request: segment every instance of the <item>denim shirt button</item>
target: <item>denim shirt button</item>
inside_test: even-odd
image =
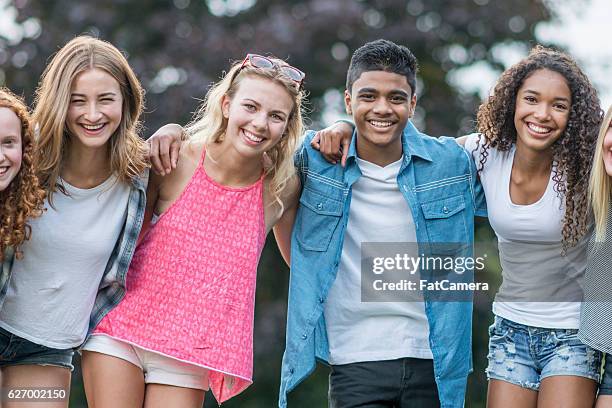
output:
[[[443,208],[443,213],[446,214],[450,211],[448,209],[445,205]]]
[[[323,208],[323,204],[322,203],[318,203],[316,207],[317,207],[317,209],[321,210]]]
[[[303,340],[306,340],[307,339],[307,335],[305,334],[304,334],[301,336]]]
[[[325,299],[323,297],[319,297],[319,303],[324,303]]]

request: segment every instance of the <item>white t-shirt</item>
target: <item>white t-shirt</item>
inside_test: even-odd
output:
[[[515,151],[514,145],[508,152],[501,152],[494,148],[488,148],[488,157],[480,176],[486,197],[489,221],[497,236],[503,280],[493,306],[494,314],[521,324],[545,328],[578,329],[579,323],[581,289],[579,285],[586,269],[586,237],[575,246],[568,249],[566,255],[562,257],[562,231],[564,212],[564,202],[554,189],[553,171],[543,196],[536,202],[528,205],[519,205],[512,202],[510,195],[510,180]],[[472,154],[478,167],[480,162],[481,143],[477,148],[478,134],[468,135],[465,147]],[[573,301],[562,301],[569,298]]]
[[[60,180],[69,195],[58,192],[53,197],[54,208],[45,202],[46,211],[42,216],[31,221],[32,238],[23,245],[24,259],[14,261],[11,279],[3,306],[0,312],[0,327],[32,342],[52,348],[65,349],[78,346],[85,340],[91,312],[102,276],[126,220],[130,186],[118,181],[116,176],[112,176],[100,185],[90,189],[80,189],[70,185],[66,181]]]
[[[324,311],[330,352],[329,363],[338,365],[357,362],[389,360],[408,357],[431,359],[432,355],[429,345],[429,328],[423,302],[361,302],[361,242],[418,242],[411,211],[398,186],[397,179],[402,159],[384,167],[356,158],[362,175],[353,185],[349,216],[337,275],[328,295]]]

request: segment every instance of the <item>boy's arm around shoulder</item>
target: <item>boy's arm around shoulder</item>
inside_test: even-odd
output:
[[[470,135],[462,136],[463,146],[464,152],[467,157],[470,170],[471,180],[471,188],[473,199],[475,217],[488,217],[486,199],[477,165],[474,159],[474,155],[472,151],[478,146],[478,135]]]
[[[475,217],[487,217],[487,207],[485,195],[480,176],[476,160],[479,156],[480,149],[483,137],[480,133],[473,133],[455,139],[458,144],[461,145],[467,158],[469,166],[471,178],[471,189],[473,198],[474,210]]]
[[[470,150],[471,146],[477,139],[477,135],[469,135],[458,138],[444,136],[434,137],[428,136],[424,139],[431,149],[432,157],[436,157],[450,159],[451,157],[459,161],[454,163],[463,163],[462,168],[468,171],[470,178],[470,191],[473,201],[474,215],[478,217],[487,217],[487,207],[484,192],[473,156]]]

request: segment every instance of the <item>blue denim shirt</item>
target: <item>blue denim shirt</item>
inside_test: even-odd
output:
[[[329,163],[309,145],[314,133],[310,131],[295,157],[303,188],[292,236],[291,253],[291,276],[290,280],[286,345],[282,366],[279,407],[287,407],[286,394],[292,390],[314,370],[317,360],[328,363],[329,349],[323,310],[328,293],[335,279],[341,255],[351,199],[351,187],[362,175],[355,160],[356,155],[355,134],[350,146],[346,168]],[[431,242],[447,243],[454,242],[470,243],[465,248],[464,256],[471,256],[473,251],[474,215],[486,216],[486,205],[483,192],[476,176],[476,168],[470,154],[449,137],[433,138],[422,134],[409,122],[402,135],[403,161],[397,179],[399,188],[412,211],[420,253],[431,253],[427,245]],[[430,328],[429,341],[433,356],[434,371],[442,408],[463,407],[468,375],[472,368],[471,349],[472,301],[450,302],[430,301],[425,293],[425,310]]]
[[[126,277],[129,265],[134,252],[139,234],[143,223],[146,206],[146,190],[149,172],[147,169],[141,177],[133,180],[129,196],[126,221],[107,263],[98,291],[90,318],[88,336],[107,313],[115,307],[124,298],[126,291]],[[8,250],[5,255],[0,274],[0,308],[4,300],[10,279],[14,255],[12,250]]]

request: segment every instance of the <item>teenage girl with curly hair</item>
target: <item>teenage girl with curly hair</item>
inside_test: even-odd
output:
[[[43,209],[44,191],[40,188],[33,164],[33,135],[29,111],[22,100],[6,88],[0,88],[0,262],[6,260],[12,260],[13,252],[17,258],[22,258],[21,245],[30,238],[31,229],[28,223],[29,218],[40,215]],[[3,276],[0,280],[0,292],[3,292],[10,276]]]
[[[489,384],[488,407],[592,407],[599,377],[600,353],[580,341],[577,336],[582,296],[580,287],[587,261],[586,245],[589,228],[587,184],[598,127],[602,116],[596,91],[574,60],[563,53],[537,45],[526,58],[506,70],[499,79],[492,94],[478,109],[478,133],[460,139],[479,165],[479,173],[486,196],[490,223],[497,236],[503,280],[493,306],[495,321],[489,330],[490,335],[487,373]]]
[[[589,254],[585,278],[585,297],[582,306],[580,324],[579,337],[583,342],[604,353],[606,361],[597,401],[596,408],[612,408],[612,280],[610,255],[612,251],[612,209],[611,201],[612,197],[612,106],[610,106],[602,123],[597,141],[592,170],[589,182],[589,199],[592,209],[595,226],[595,230],[589,242]]]

